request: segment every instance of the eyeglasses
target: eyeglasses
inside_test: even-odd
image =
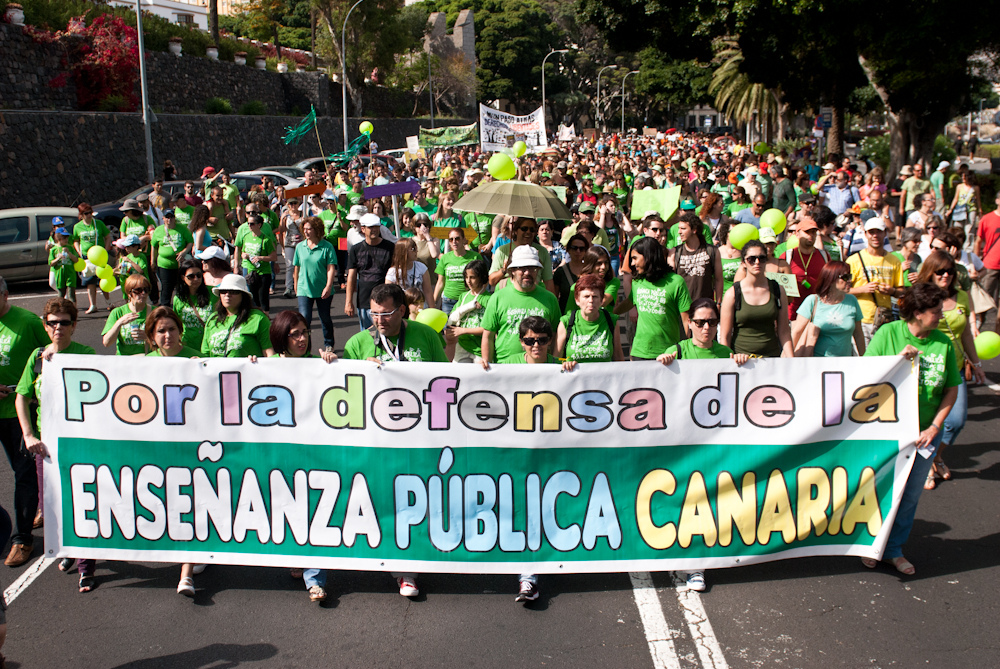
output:
[[[385,319],[390,317],[400,309],[398,307],[392,311],[386,312],[370,312],[370,317],[373,319]]]
[[[839,279],[849,283],[852,279],[852,275],[848,273],[847,274],[843,274],[838,277]]]
[[[61,320],[45,319],[45,325],[53,329],[60,327],[67,328],[73,325],[74,321],[70,319],[59,319]]]
[[[756,264],[761,263],[766,261],[767,256],[763,255],[752,255],[744,257],[744,262],[751,264]]]
[[[719,319],[715,318],[709,319],[692,319],[692,323],[698,328],[702,328],[706,326],[713,327],[717,326],[719,323]]]
[[[588,248],[586,246],[578,245],[572,245],[567,248],[571,251],[584,251]]]
[[[541,337],[523,337],[521,340],[523,343],[530,347],[537,345],[541,345],[543,346],[548,344],[551,338],[547,336],[543,336]]]
[[[203,277],[203,272],[193,272],[185,274],[184,278],[189,280],[202,279]]]
[[[145,288],[138,288],[131,291],[130,290],[130,294],[135,295],[143,295],[148,294],[149,290]]]
[[[955,271],[954,268],[943,268],[935,271],[935,275],[937,276],[954,275]]]
[[[288,336],[290,338],[298,339],[301,338],[308,337],[309,331],[305,329],[298,329],[289,331]]]
[[[534,233],[538,230],[534,227],[530,226],[523,226],[518,228],[518,231],[523,232],[529,232]]]

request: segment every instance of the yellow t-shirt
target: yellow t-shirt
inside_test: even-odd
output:
[[[895,256],[890,254],[880,257],[872,255],[866,248],[850,256],[847,261],[852,273],[852,287],[858,287],[863,286],[872,281],[882,282],[894,287],[903,286],[903,273],[900,260]],[[891,297],[886,294],[876,292],[856,295],[862,310],[864,323],[873,323],[877,307],[891,308]]]

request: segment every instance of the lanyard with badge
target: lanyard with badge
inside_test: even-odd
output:
[[[405,361],[405,323],[402,322],[396,345],[392,346],[387,337],[380,332],[373,333],[375,342],[376,353],[380,345],[391,358],[398,362]]]

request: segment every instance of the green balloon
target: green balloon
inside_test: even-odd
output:
[[[359,131],[363,134],[371,134],[374,130],[372,123],[368,121],[365,121],[360,124]]]
[[[497,180],[504,181],[512,179],[516,173],[516,168],[513,161],[510,156],[502,153],[495,153],[489,160],[487,165],[489,173]]]
[[[760,225],[762,228],[766,227],[772,229],[776,234],[780,234],[785,228],[787,221],[783,212],[777,209],[772,208],[763,212],[760,218]]]
[[[741,223],[731,228],[728,239],[731,245],[740,251],[748,241],[758,239],[759,235],[758,229],[750,223]]]
[[[422,309],[417,315],[416,321],[428,326],[440,333],[444,328],[447,322],[448,318],[447,314],[440,310],[435,308]]]
[[[810,185],[809,189],[812,195],[817,195],[819,191],[819,188],[818,183],[814,182]]]
[[[74,270],[78,272],[83,272],[86,267],[86,261],[80,257],[74,264]]]
[[[777,245],[774,252],[775,257],[779,258],[786,252],[787,248],[787,243],[783,242],[783,243]]]
[[[95,273],[99,278],[113,280],[114,278],[114,269],[107,265],[97,268]]]
[[[99,285],[102,291],[106,293],[109,293],[116,289],[118,284],[113,277],[109,279],[105,278],[101,278]]]
[[[997,357],[1000,353],[1000,335],[992,331],[983,331],[975,340],[975,349],[980,360],[988,360]]]
[[[108,253],[106,249],[100,246],[95,245],[90,248],[87,253],[87,259],[94,265],[101,267],[107,265]]]
[[[513,152],[516,157],[520,157],[524,155],[527,151],[527,147],[525,142],[521,141],[517,141],[513,146]]]

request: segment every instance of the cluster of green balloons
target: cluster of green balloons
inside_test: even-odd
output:
[[[420,310],[415,319],[416,321],[428,326],[438,332],[442,332],[448,320],[448,315],[441,310],[434,308]]]
[[[100,246],[95,245],[90,248],[87,253],[87,258],[97,269],[95,273],[100,279],[99,285],[101,290],[106,293],[110,293],[118,287],[118,284],[114,274],[114,269],[108,265],[108,253],[106,249]],[[87,265],[81,258],[73,267],[79,271],[83,271]]]
[[[489,160],[487,164],[487,168],[490,174],[496,179],[500,181],[504,181],[512,179],[516,174],[516,167],[511,157],[504,153],[495,153]]]
[[[975,347],[979,360],[988,360],[997,357],[1000,353],[1000,335],[992,331],[982,331],[975,340]]]
[[[360,133],[365,134],[371,134],[374,128],[371,122],[365,121],[360,124],[359,129]]]

